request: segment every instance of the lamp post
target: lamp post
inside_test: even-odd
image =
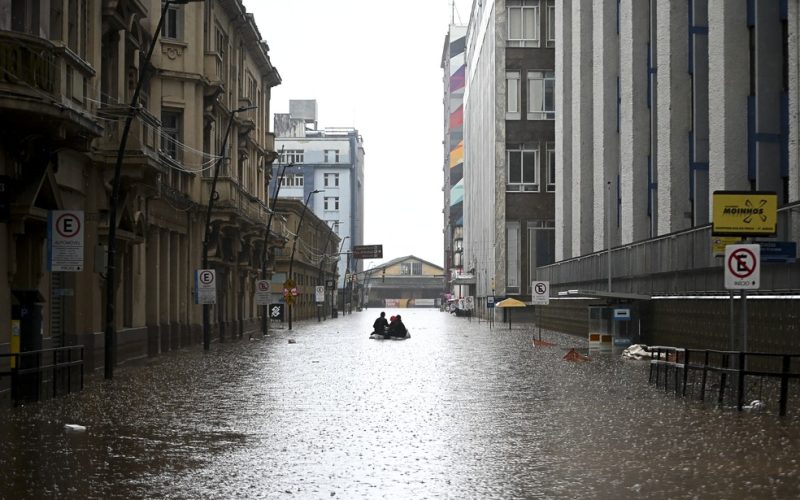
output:
[[[289,268],[287,280],[292,280],[292,274],[295,252],[298,238],[299,238],[301,227],[306,210],[311,197],[314,194],[322,192],[324,190],[314,190],[309,192],[306,198],[296,230],[296,233],[293,242],[292,250],[290,258]],[[288,305],[288,329],[292,330],[292,317],[293,309],[291,301]]]
[[[130,130],[134,116],[138,108],[139,98],[149,64],[157,41],[163,27],[167,12],[172,4],[183,5],[194,2],[201,2],[204,0],[165,0],[153,38],[144,59],[141,63],[141,68],[131,100],[119,144],[112,183],[112,190],[109,209],[106,284],[106,312],[104,336],[105,346],[104,355],[104,378],[112,380],[116,354],[115,303],[115,280],[116,266],[115,262],[116,246],[116,210],[119,199],[121,176],[121,169]]]
[[[231,111],[224,136],[221,148],[221,155],[215,166],[209,197],[206,215],[203,241],[202,244],[202,269],[208,269],[208,250],[211,222],[211,214],[213,209],[214,203],[218,197],[216,190],[216,186],[219,174],[220,167],[226,156],[225,154],[228,140],[235,116],[237,113],[256,108],[258,106],[247,106],[238,108]],[[203,344],[205,352],[210,349],[210,308],[209,304],[203,304]]]
[[[325,254],[326,251],[331,238],[334,233],[333,228],[339,226],[339,221],[335,221],[332,225],[324,246],[323,247],[323,255],[321,259],[318,278],[318,281],[322,281],[323,285],[326,285],[325,280],[324,265],[326,257]],[[325,302],[324,300],[322,306],[318,308],[318,322],[322,322],[321,321],[325,306]],[[324,296],[327,297],[327,291]]]
[[[261,280],[267,280],[267,252],[268,240],[277,200],[283,181],[286,169],[295,165],[292,163],[286,163],[288,164],[282,165],[279,177],[276,182],[276,187],[264,234],[264,242],[262,250],[262,261]],[[265,305],[262,315],[262,335],[266,336],[268,332],[268,311],[269,305]]]
[[[337,258],[335,262],[337,268],[338,267],[339,261],[342,257],[342,248],[344,248],[344,242],[351,236],[345,236],[342,240],[341,244],[339,246],[339,251],[336,255]],[[344,281],[342,281],[342,304],[344,304]],[[331,299],[331,316],[333,316],[333,299]],[[334,269],[333,276],[336,279],[336,272]],[[347,270],[345,270],[345,275],[347,274]],[[344,314],[344,311],[341,312]]]

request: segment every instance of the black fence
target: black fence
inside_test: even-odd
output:
[[[67,394],[84,389],[84,347],[81,345],[15,353],[0,354],[1,366],[8,367],[8,371],[0,371],[0,377],[10,377],[12,400],[17,404],[29,401],[37,401],[51,397]]]
[[[785,354],[676,348],[672,347],[655,346],[649,348],[652,356],[648,382],[658,387],[664,386],[665,391],[674,390],[675,394],[705,401],[707,397],[715,397],[718,406],[734,406],[738,409],[775,410],[782,416],[786,415],[791,395],[793,402],[800,400],[800,354]],[[778,406],[774,408],[775,401]]]

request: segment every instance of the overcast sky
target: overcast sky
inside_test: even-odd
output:
[[[437,265],[443,265],[443,75],[440,66],[445,37],[451,17],[451,0],[406,0],[402,2],[388,2],[379,0],[244,0],[245,8],[254,14],[262,37],[269,43],[271,60],[281,74],[282,84],[272,90],[271,109],[273,113],[287,113],[290,99],[317,99],[319,127],[356,127],[365,140],[365,244],[382,244],[384,260],[365,261],[365,266],[412,254]],[[455,0],[457,22],[467,23],[471,0]]]

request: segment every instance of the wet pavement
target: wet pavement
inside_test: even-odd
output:
[[[597,356],[589,363],[568,363],[561,359],[570,347],[586,348],[584,340],[545,331],[544,337],[558,346],[534,349],[529,327],[489,324],[430,310],[404,310],[401,314],[413,337],[404,341],[368,340],[370,325],[379,311],[370,310],[332,320],[294,323],[294,330],[273,330],[268,338],[213,345],[209,353],[194,349],[164,356],[139,367],[117,368],[114,381],[92,380],[83,393],[0,412],[0,498],[464,498],[487,499],[538,498],[799,498],[800,490],[800,420],[796,412],[784,419],[770,413],[739,413],[680,399],[647,385],[647,362],[624,361],[615,356]],[[67,432],[64,424],[83,424],[86,432]]]

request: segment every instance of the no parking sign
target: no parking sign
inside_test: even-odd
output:
[[[758,289],[760,286],[760,245],[756,244],[749,244],[747,245],[730,245],[726,246],[724,265],[725,269],[725,288],[735,290]]]

